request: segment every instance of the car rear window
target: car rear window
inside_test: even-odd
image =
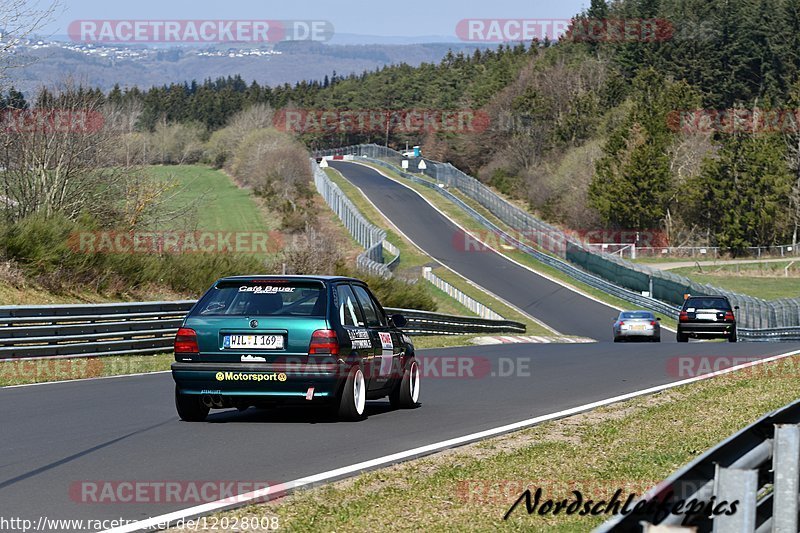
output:
[[[636,312],[624,312],[621,314],[621,318],[626,319],[652,319],[655,317],[652,313],[644,311],[638,311]]]
[[[705,297],[692,297],[687,300],[684,306],[684,309],[711,309],[730,310],[731,308],[730,304],[725,298]]]
[[[324,316],[326,312],[326,298],[324,285],[320,282],[283,280],[257,280],[253,281],[225,281],[219,283],[207,293],[193,309],[191,316]]]

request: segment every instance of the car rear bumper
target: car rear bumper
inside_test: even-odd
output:
[[[621,338],[653,337],[660,337],[660,331],[655,329],[650,329],[648,330],[619,330],[615,333],[616,337]]]
[[[251,364],[229,363],[185,363],[177,362],[172,364],[172,374],[180,394],[193,395],[219,395],[223,397],[257,397],[265,399],[305,399],[313,387],[313,399],[335,397],[339,389],[339,385],[346,379],[348,367],[344,364],[336,363],[312,363],[291,365],[268,363]]]
[[[679,324],[678,329],[678,333],[695,337],[723,337],[733,335],[735,332],[735,324],[731,323],[690,323],[686,324]]]

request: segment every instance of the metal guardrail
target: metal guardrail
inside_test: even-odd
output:
[[[699,512],[687,518],[685,514],[660,513],[654,510],[617,516],[595,529],[593,533],[646,532],[652,525],[695,528],[682,531],[789,532],[798,532],[798,514],[800,504],[800,399],[765,416],[712,448],[644,494],[641,499],[653,502],[685,500],[712,501],[717,505],[726,499],[728,503],[738,500],[737,510],[734,514],[713,516],[708,512]]]
[[[384,308],[387,313],[391,314],[400,313],[408,320],[407,326],[401,329],[409,335],[435,334],[448,335],[455,335],[471,333],[524,333],[526,329],[525,325],[517,322],[506,320],[496,320],[480,318],[449,315],[432,312],[393,308]]]
[[[98,304],[23,306],[0,306],[0,361],[36,358],[60,358],[117,355],[142,355],[171,352],[175,333],[195,301],[187,300],[171,302],[150,302]],[[400,313],[407,317],[408,325],[403,330],[410,335],[435,334],[451,335],[473,333],[525,332],[525,324],[504,320],[491,320],[404,309],[386,308],[388,314]]]
[[[484,304],[472,298],[441,278],[434,274],[431,267],[423,267],[423,277],[439,289],[477,315],[483,318],[495,320],[504,320],[504,318]]]
[[[357,257],[356,264],[359,269],[370,274],[386,278],[392,277],[390,266],[383,263],[383,244],[386,238],[386,232],[370,223],[344,193],[325,173],[312,158],[311,163],[317,190],[351,234],[366,250]],[[394,261],[400,259],[398,254]]]
[[[0,360],[45,357],[53,358],[92,355],[124,355],[161,353],[171,350],[176,330],[195,301],[177,301],[173,302],[154,302],[75,305],[0,306]]]
[[[581,282],[642,308],[663,314],[671,318],[677,318],[679,308],[674,305],[623,287],[609,280],[588,272],[557,257],[537,250],[501,229],[447,189],[417,175],[404,171],[394,164],[394,159],[402,158],[399,153],[376,145],[360,145],[321,152],[318,155],[341,154],[347,153],[358,155],[360,159],[382,166],[406,178],[436,191],[460,207],[471,217],[489,229],[500,238],[543,263]],[[770,308],[771,302],[732,293],[686,280],[694,294],[722,294],[730,297],[733,304],[741,307],[739,335],[740,340],[774,341],[800,340],[800,326],[794,325],[800,318],[792,309],[788,299],[776,301],[780,308]],[[531,228],[551,236],[564,233],[552,226],[539,220],[503,199],[473,178],[465,175],[452,166],[425,159],[428,166],[427,175],[441,167],[447,171],[442,184],[455,184],[465,181],[468,192],[475,194],[486,193],[489,198],[478,198],[479,202],[496,216],[514,228]],[[609,260],[621,264],[626,268],[632,265],[638,271],[667,279],[679,278],[673,274],[663,273],[642,265],[630,263],[614,256],[609,256]],[[777,323],[791,324],[783,327],[768,327]],[[389,160],[377,159],[376,154]],[[769,334],[760,333],[767,330]]]

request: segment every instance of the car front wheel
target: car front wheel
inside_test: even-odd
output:
[[[353,366],[349,372],[340,398],[338,410],[338,418],[342,420],[351,421],[355,421],[364,418],[366,394],[365,380],[361,369],[357,366]]]
[[[194,395],[181,395],[176,385],[175,392],[175,403],[178,414],[182,420],[190,422],[200,422],[205,420],[209,412],[209,408],[202,404],[201,397]]]
[[[418,402],[420,390],[420,380],[419,367],[415,359],[411,359],[405,368],[402,379],[389,396],[391,406],[396,409],[411,409],[418,406]]]

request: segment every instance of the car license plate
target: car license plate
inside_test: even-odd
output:
[[[638,331],[642,331],[647,329],[647,326],[645,325],[635,325],[630,328],[633,330]]]
[[[695,316],[700,320],[716,320],[716,314],[712,313],[699,313]]]
[[[254,349],[275,350],[284,348],[284,337],[281,335],[231,335],[223,337],[223,347],[227,349]]]

